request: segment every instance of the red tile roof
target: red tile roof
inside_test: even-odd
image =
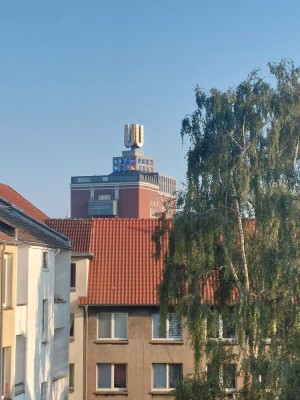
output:
[[[158,294],[157,290],[161,280],[163,268],[163,255],[157,262],[154,257],[155,246],[152,237],[153,233],[159,222],[155,219],[94,219],[51,219],[46,222],[53,229],[62,233],[72,240],[72,252],[80,252],[93,253],[96,257],[90,261],[87,298],[79,298],[79,304],[98,305],[158,305]],[[216,293],[220,285],[218,273],[216,271],[207,278],[202,288],[202,297],[204,301],[212,304],[216,303]],[[232,304],[238,299],[238,290],[232,290],[228,302]],[[168,237],[164,239],[165,252],[168,246]]]
[[[92,219],[49,219],[45,222],[53,229],[61,233],[70,239],[72,243],[72,252],[86,253],[90,252],[90,243],[91,227]]]
[[[110,305],[114,304],[125,305],[153,305],[158,304],[157,287],[161,280],[163,265],[163,259],[156,261],[154,257],[155,246],[152,240],[152,235],[159,222],[155,219],[93,219],[90,249],[95,255],[95,259],[91,263],[90,268],[88,290],[88,299],[81,299],[81,304],[95,304]]]
[[[11,203],[18,208],[28,215],[32,218],[37,220],[41,222],[45,222],[48,218],[46,214],[45,214],[37,208],[31,203],[23,197],[20,194],[10,187],[4,184],[0,183],[0,198],[1,198]]]
[[[72,252],[89,252],[94,254],[95,258],[90,261],[88,292],[88,297],[79,299],[80,304],[101,305],[158,305],[157,287],[161,280],[163,265],[163,256],[157,262],[154,257],[155,246],[152,240],[152,235],[158,223],[157,219],[71,219],[67,220],[48,220],[47,223],[54,229],[69,237],[73,243]]]
[[[211,304],[215,304],[219,302],[218,295],[218,291],[220,288],[220,277],[218,271],[216,270],[206,278],[205,282],[202,286],[201,295],[203,302]],[[238,300],[239,294],[238,289],[236,288],[232,288],[229,293],[229,295],[226,301],[229,304],[234,304]]]

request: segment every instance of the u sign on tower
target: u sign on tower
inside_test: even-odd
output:
[[[132,147],[131,148],[132,150],[136,148],[140,148],[143,146],[144,142],[144,126],[142,125],[136,124],[132,124],[130,125],[125,125],[124,128],[124,145],[128,148]]]

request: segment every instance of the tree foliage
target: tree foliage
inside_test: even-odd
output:
[[[185,192],[180,195],[178,201],[179,208],[170,230],[162,215],[160,231],[155,240],[168,229],[170,242],[169,251],[165,258],[165,268],[160,290],[161,313],[166,314],[170,307],[175,307],[178,314],[184,317],[195,356],[195,375],[185,380],[177,391],[177,400],[208,399],[222,398],[226,384],[219,379],[213,386],[204,366],[211,365],[220,371],[226,363],[235,362],[239,364],[243,385],[239,398],[260,400],[273,399],[287,400],[300,398],[300,174],[299,152],[300,130],[300,70],[290,61],[284,60],[278,63],[269,64],[270,82],[261,78],[258,71],[253,72],[235,88],[223,92],[213,88],[207,93],[198,86],[195,91],[197,109],[182,121],[182,137],[189,139],[190,146],[187,155],[187,179]],[[227,316],[235,325],[237,343],[233,347],[220,340],[209,340],[206,326],[214,324],[217,315]],[[212,285],[214,298],[210,299],[204,289],[206,284]],[[216,392],[207,391],[207,385],[218,388]]]

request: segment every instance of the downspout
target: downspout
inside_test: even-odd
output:
[[[84,400],[87,400],[87,362],[88,356],[87,358],[88,344],[88,305],[84,305],[84,329],[83,348],[83,363],[84,375],[83,388],[83,392]]]
[[[1,285],[0,306],[0,366],[2,366],[3,352],[3,312],[4,292],[4,254],[6,247],[6,242],[4,242],[3,244],[2,242],[1,259]],[[0,383],[0,395],[2,399],[3,388],[2,387],[2,378],[1,376]]]

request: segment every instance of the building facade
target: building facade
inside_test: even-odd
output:
[[[75,176],[71,178],[71,218],[78,218],[97,217],[144,218],[152,218],[156,216],[156,213],[163,211],[167,203],[174,200],[176,189],[176,180],[160,173],[155,172],[154,159],[146,155],[140,149],[143,145],[144,129],[142,125],[134,124],[124,126],[124,145],[132,149],[123,151],[121,156],[117,157],[113,157],[113,172],[108,175],[80,176]]]
[[[0,340],[1,364],[0,368],[1,376],[0,386],[1,398],[22,400],[37,399],[50,399],[60,400],[68,398],[69,314],[70,316],[69,292],[71,251],[69,240],[46,225],[21,210],[25,209],[30,213],[43,219],[45,215],[7,186],[1,191],[3,185],[0,185],[0,195],[8,195],[10,202],[0,197],[0,271],[1,289]]]
[[[178,321],[176,314],[169,314],[167,320],[162,323],[163,328],[161,332],[158,298],[158,286],[161,281],[163,266],[163,256],[156,261],[154,256],[155,248],[151,237],[159,223],[157,219],[115,219],[94,218],[84,219],[50,220],[46,222],[54,229],[70,237],[72,241],[73,282],[71,292],[74,327],[70,343],[70,370],[73,378],[70,390],[70,399],[78,400],[107,399],[133,400],[166,399],[182,377],[193,373],[194,355],[189,343],[183,321]],[[230,364],[225,372],[228,377],[227,399],[233,399],[241,386],[241,378],[238,371],[238,364]],[[223,320],[222,328],[212,340],[221,340],[224,346],[234,346],[236,337],[232,329],[227,329]],[[206,298],[213,303],[213,289],[217,282],[209,279],[204,287]],[[161,243],[163,254],[168,250],[168,238]],[[209,371],[209,367],[204,363],[201,367]]]

